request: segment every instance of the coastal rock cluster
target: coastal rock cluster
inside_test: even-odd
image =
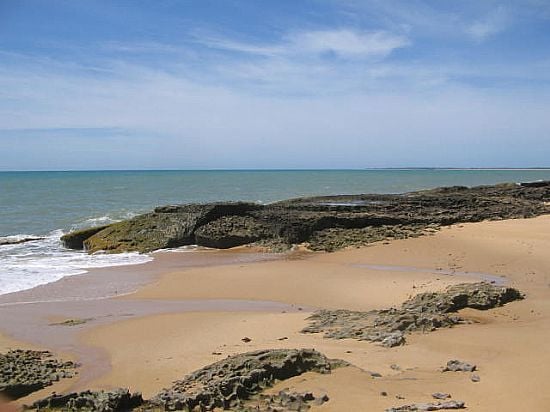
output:
[[[408,412],[427,411],[450,410],[465,409],[465,402],[461,401],[449,400],[450,401],[438,402],[424,403],[420,403],[405,405],[397,407],[386,409],[386,412]]]
[[[67,248],[84,249],[91,253],[102,251],[116,253],[128,251],[149,252],[159,249],[195,244],[208,247],[227,248],[256,242],[267,247],[289,247],[294,244],[308,242],[313,250],[334,250],[353,245],[361,245],[385,239],[415,236],[434,230],[441,226],[462,222],[533,217],[550,212],[550,181],[518,184],[504,184],[469,188],[460,186],[448,187],[394,195],[353,195],[327,196],[293,199],[266,205],[241,202],[177,205],[158,207],[151,212],[111,225],[73,232],[61,238]]]
[[[77,411],[97,411],[101,412],[124,411],[128,411],[138,407],[143,404],[143,399],[140,393],[131,394],[127,389],[117,389],[110,391],[91,391],[89,390],[78,393],[71,393],[64,395],[59,395],[55,394],[49,397],[40,400],[25,409],[40,410],[50,410]]]
[[[510,287],[498,286],[484,282],[479,283],[452,285],[442,292],[431,292],[421,293],[406,301],[398,308],[394,308],[364,312],[345,310],[322,310],[315,312],[309,319],[312,323],[301,331],[305,333],[318,333],[323,332],[325,337],[337,339],[349,338],[377,342],[386,347],[392,347],[405,344],[405,334],[416,331],[427,332],[446,327],[451,327],[464,321],[456,312],[465,308],[484,310],[504,305],[509,302],[523,298],[522,294],[516,289]]]
[[[172,387],[163,391],[150,400],[150,404],[160,406],[167,410],[210,410],[216,407],[226,409],[232,409],[244,406],[241,401],[251,398],[272,385],[277,381],[288,379],[306,372],[330,373],[333,367],[345,365],[342,361],[335,362],[328,359],[322,354],[314,350],[303,349],[295,350],[278,349],[280,350],[261,350],[233,356],[205,367],[187,376],[183,380],[175,382]]]
[[[275,394],[260,394],[257,400],[244,408],[242,412],[301,412],[309,410],[312,405],[321,405],[329,400],[328,396],[324,394],[316,396],[311,392],[305,392],[301,393],[295,392],[290,392],[287,388]]]
[[[321,404],[329,400],[326,394],[315,396],[311,392],[297,393],[284,390],[274,394],[260,394],[275,383],[307,372],[330,373],[333,368],[349,365],[343,361],[327,359],[323,354],[311,349],[274,349],[254,351],[229,357],[193,372],[149,400],[144,401],[140,393],[132,394],[126,389],[119,389],[111,391],[88,391],[63,395],[54,395],[36,402],[27,408],[35,410],[95,411],[103,412],[136,410],[140,411],[169,410],[204,411],[219,408],[227,410],[252,411],[305,411],[313,404]]]
[[[77,365],[70,361],[63,361],[55,359],[51,353],[47,351],[19,350],[11,350],[4,354],[0,354],[0,393],[10,399],[17,399],[44,388],[63,378],[70,378],[74,376]]]

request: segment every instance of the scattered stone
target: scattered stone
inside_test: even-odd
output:
[[[431,394],[434,399],[442,400],[451,398],[451,395],[447,393],[437,392]]]
[[[76,373],[74,369],[79,366],[69,360],[65,362],[54,358],[52,353],[48,351],[18,350],[12,350],[4,354],[0,354],[0,394],[12,399],[20,398],[38,390],[42,389],[61,379],[73,377]]]
[[[476,370],[476,365],[461,361],[457,360],[449,360],[443,370],[443,372],[450,371],[454,372],[458,371],[465,372],[472,372]]]
[[[476,374],[473,374],[471,377],[471,381],[474,382],[480,382],[480,376]]]
[[[327,394],[324,394],[318,397],[314,400],[314,405],[319,406],[317,405],[321,405],[324,403],[329,401],[329,398]]]
[[[72,393],[65,395],[54,395],[35,402],[30,407],[26,405],[25,409],[44,410],[83,411],[111,412],[118,411],[128,411],[138,407],[143,404],[142,394],[138,393],[131,394],[127,389],[116,389],[109,391],[86,391],[78,393]]]
[[[380,395],[385,397],[389,395],[388,394],[386,391],[382,391],[381,390]]]
[[[280,341],[288,340],[288,337],[284,336],[286,337],[281,337],[277,339]]]
[[[87,323],[88,322],[94,319],[92,318],[86,318],[82,319],[68,319],[64,321],[61,322],[51,323],[50,326],[76,326]]]
[[[372,378],[381,378],[382,376],[381,374],[377,372],[367,371],[367,373],[369,373]]]
[[[240,340],[246,343],[248,343],[252,341],[252,339],[248,337],[245,337]]]
[[[401,367],[399,365],[395,364],[391,364],[390,367],[392,370],[399,371],[401,370]]]
[[[163,390],[147,403],[152,407],[158,407],[170,410],[192,410],[196,407],[202,410],[210,410],[216,407],[224,409],[242,407],[244,401],[257,395],[266,388],[270,387],[277,381],[286,379],[310,371],[321,373],[330,373],[334,367],[349,365],[342,361],[333,361],[328,359],[320,353],[309,349],[278,349],[274,350],[261,350],[233,356],[205,367],[187,376],[183,380],[175,382],[171,388]]]
[[[345,310],[319,310],[309,317],[310,325],[303,329],[302,333],[317,333],[324,332],[325,338],[342,339],[349,338],[377,342],[386,347],[393,347],[405,344],[405,335],[414,331],[429,332],[444,327],[450,327],[465,322],[456,312],[465,308],[484,310],[503,305],[509,302],[523,298],[522,294],[514,288],[499,286],[484,282],[453,285],[442,292],[429,292],[421,293],[404,302],[400,308],[395,308],[365,312]]]
[[[456,401],[452,400],[450,401],[441,402],[433,403],[420,403],[412,404],[386,409],[386,412],[403,412],[426,411],[449,410],[458,409],[464,409],[466,404],[462,401]]]
[[[241,410],[244,412],[262,412],[285,411],[295,411],[300,412],[309,410],[312,405],[320,406],[329,400],[328,396],[326,394],[320,395],[316,397],[312,392],[305,392],[301,393],[297,392],[290,392],[287,388],[275,394],[261,394],[250,401],[245,403],[245,405]]]

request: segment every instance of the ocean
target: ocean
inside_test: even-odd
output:
[[[550,169],[510,170],[385,169],[381,170],[340,170],[166,171],[78,171],[56,172],[0,172],[0,245],[0,287],[0,294],[15,292],[58,280],[62,277],[85,273],[88,268],[142,263],[151,260],[151,256],[132,253],[117,255],[98,254],[90,256],[83,252],[65,250],[59,240],[62,234],[77,229],[119,221],[147,211],[158,205],[185,203],[240,200],[264,203],[301,196],[368,193],[400,193],[439,186],[462,185],[468,186],[506,182],[550,180]],[[26,237],[41,237],[39,240],[17,244],[2,244]]]

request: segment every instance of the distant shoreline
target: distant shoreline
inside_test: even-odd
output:
[[[550,166],[544,167],[525,167],[521,168],[503,167],[472,167],[470,168],[464,167],[398,167],[346,168],[337,168],[333,169],[329,168],[322,169],[314,168],[311,169],[307,168],[272,169],[268,168],[264,169],[218,169],[214,168],[210,169],[90,169],[42,170],[0,170],[0,173],[39,173],[46,172],[50,173],[83,172],[95,173],[104,172],[318,172],[357,171],[453,171],[550,171]]]

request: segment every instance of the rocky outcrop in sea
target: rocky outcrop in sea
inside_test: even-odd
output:
[[[111,225],[73,232],[61,238],[67,248],[84,249],[91,253],[102,250],[111,253],[130,251],[145,252],[193,244],[223,249],[252,243],[279,249],[306,242],[311,249],[332,251],[351,245],[362,245],[381,240],[418,236],[439,227],[456,223],[531,217],[550,213],[550,181],[518,184],[513,183],[469,188],[460,186],[447,187],[395,195],[369,194],[313,197],[293,199],[266,205],[240,202],[176,205],[158,207],[151,212]]]

